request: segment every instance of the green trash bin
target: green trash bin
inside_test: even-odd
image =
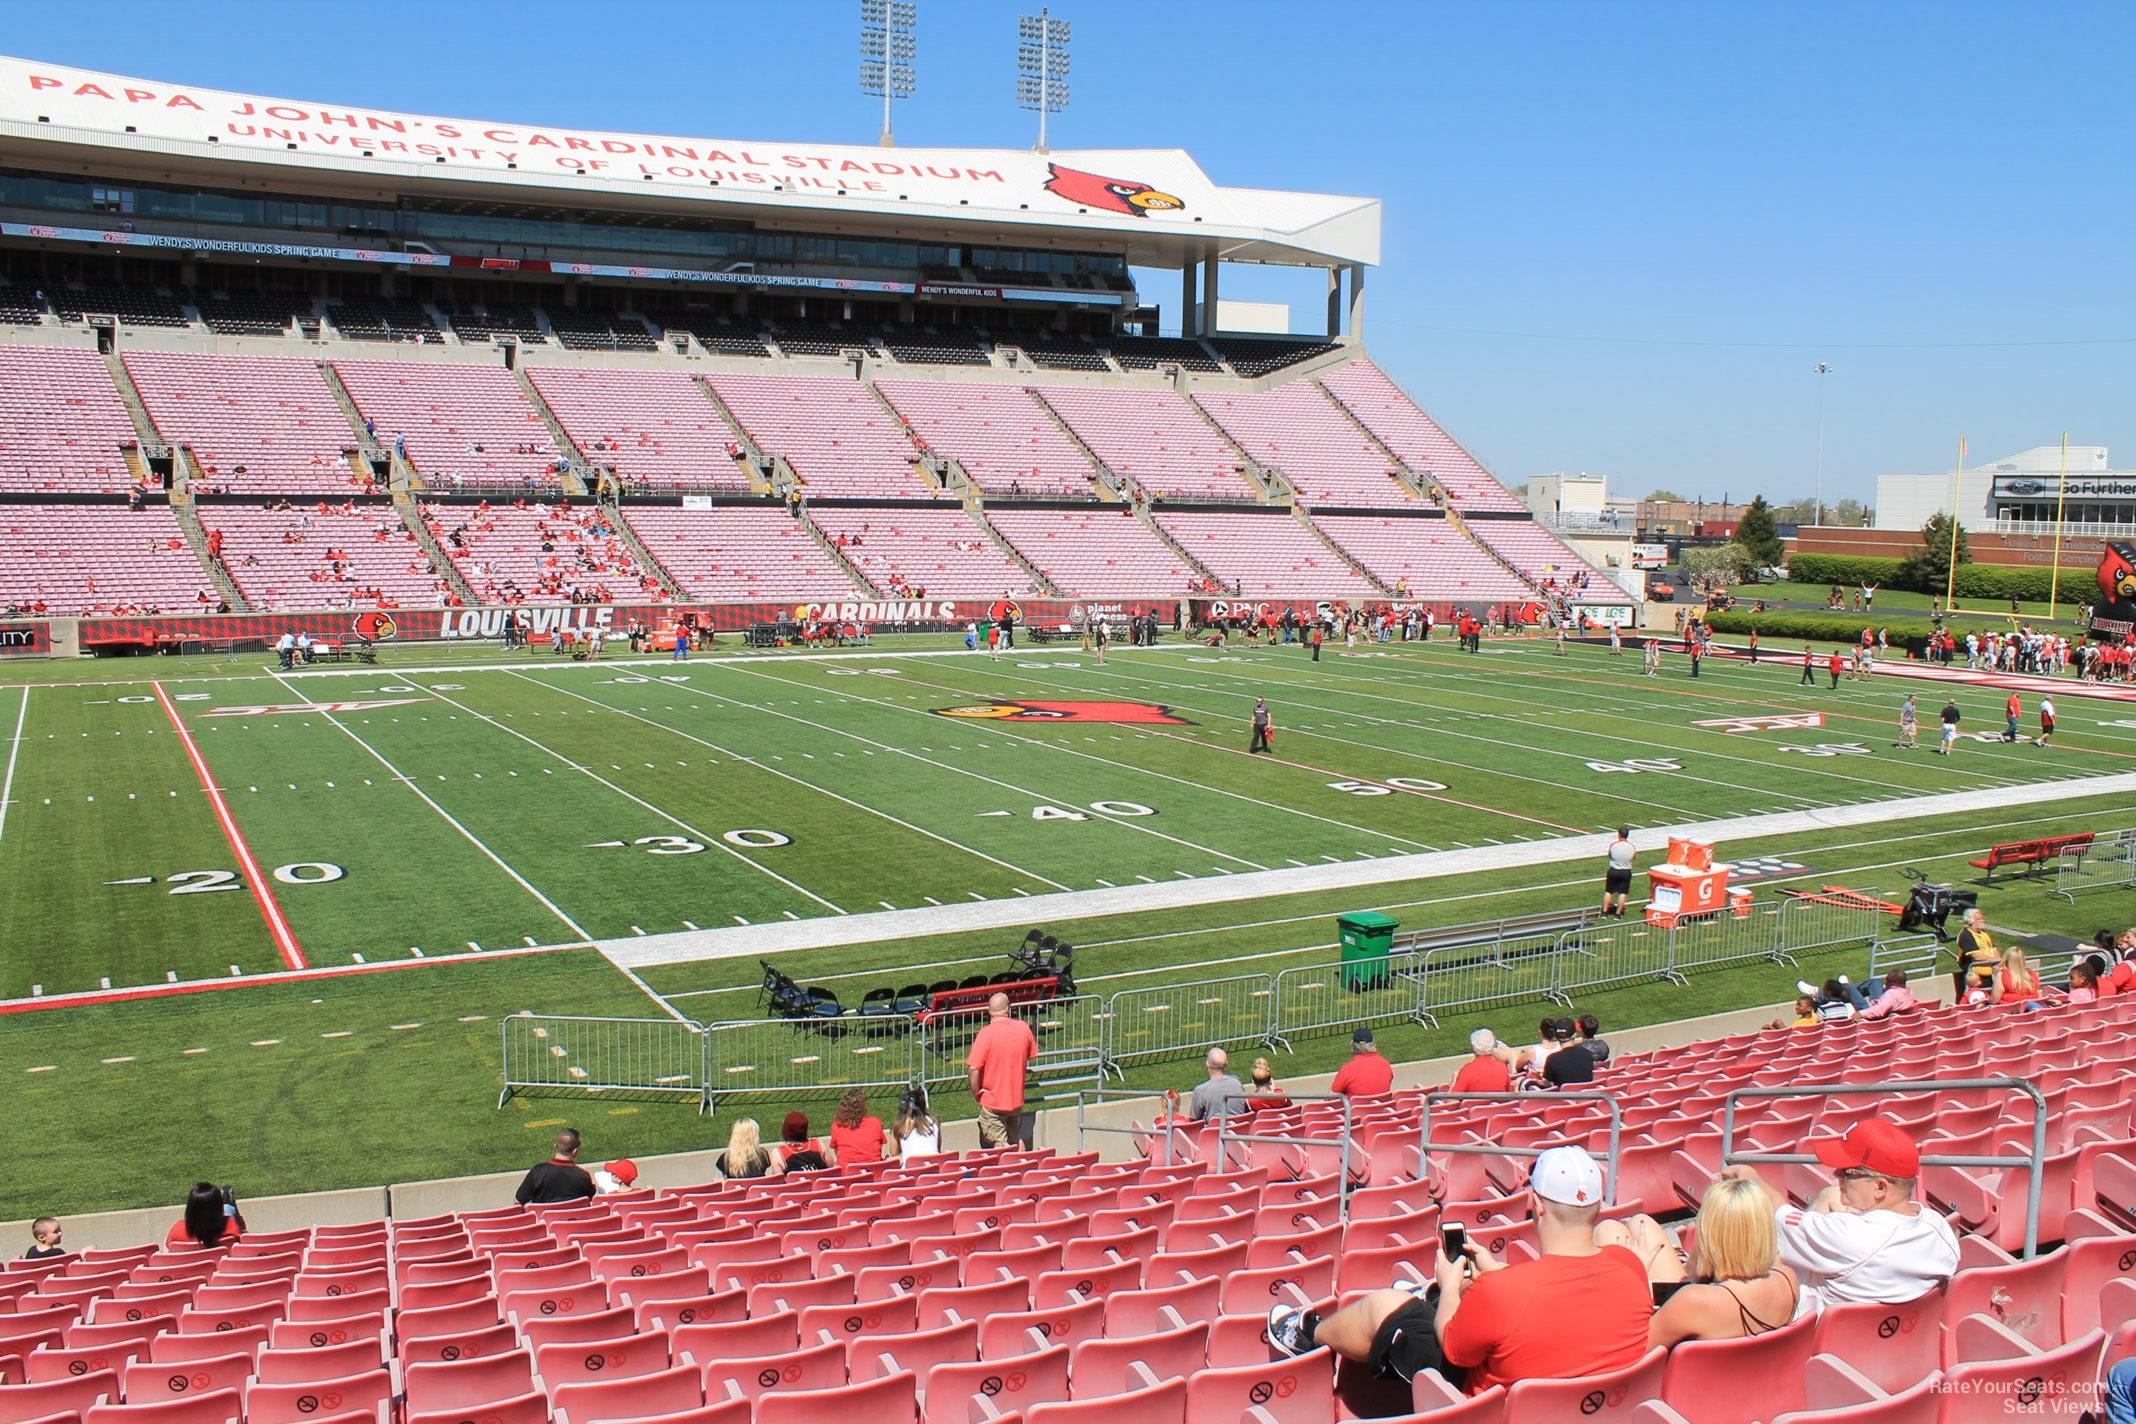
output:
[[[1390,981],[1394,935],[1400,924],[1394,918],[1374,912],[1354,912],[1338,917],[1341,951],[1341,979],[1345,990],[1357,992],[1384,987]]]

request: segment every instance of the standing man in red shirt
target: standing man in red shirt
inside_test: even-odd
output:
[[[975,1037],[967,1057],[968,1083],[978,1106],[978,1125],[982,1148],[1008,1147],[1016,1140],[1018,1123],[1024,1103],[1025,1071],[1037,1054],[1035,1038],[1029,1025],[1011,1015],[1007,995],[995,992],[987,1003],[988,1022]]]
[[[1847,665],[1847,659],[1845,655],[1835,649],[1830,656],[1828,662],[1828,668],[1830,679],[1830,687],[1836,690]]]
[[[2006,701],[2006,727],[2003,739],[2006,743],[2014,743],[2018,740],[2020,723],[2022,715],[2022,704],[2020,696],[2016,691],[2012,691]]]
[[[1350,1098],[1385,1095],[1391,1091],[1393,1075],[1392,1063],[1378,1053],[1374,1036],[1370,1028],[1360,1027],[1354,1031],[1352,1042],[1353,1058],[1338,1071],[1330,1085],[1330,1092]]]
[[[1803,650],[1801,666],[1802,670],[1798,685],[1805,685],[1814,686],[1815,674],[1813,649],[1806,643]]]
[[[1344,1359],[1371,1366],[1380,1377],[1410,1381],[1425,1367],[1461,1374],[1470,1395],[1528,1378],[1574,1378],[1630,1368],[1645,1354],[1652,1303],[1645,1265],[1624,1246],[1596,1247],[1593,1237],[1603,1198],[1602,1172],[1582,1148],[1556,1146],[1538,1156],[1529,1179],[1540,1259],[1508,1266],[1471,1241],[1459,1257],[1439,1257],[1436,1286],[1375,1291],[1322,1320],[1312,1311],[1277,1305],[1270,1312],[1267,1338],[1280,1353],[1295,1355],[1324,1344]]]

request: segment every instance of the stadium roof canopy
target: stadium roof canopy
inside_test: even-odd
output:
[[[1381,205],[1376,199],[1217,186],[1183,150],[903,149],[588,131],[533,124],[420,115],[233,93],[0,56],[0,162],[40,169],[352,198],[400,197],[575,205],[618,211],[701,211],[706,218],[868,236],[1066,246],[1119,252],[1135,265],[1178,269],[1209,259],[1318,267],[1374,265],[1379,259]]]

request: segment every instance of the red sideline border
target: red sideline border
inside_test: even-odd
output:
[[[304,968],[236,978],[201,980],[0,1000],[0,1016],[68,1007],[83,1007],[334,978],[355,975],[530,956],[568,950],[593,948],[589,943],[513,948],[374,963]]]
[[[259,865],[197,745],[160,681],[153,681],[151,687],[176,732],[209,799],[213,811],[266,923],[271,937],[286,966],[295,971],[309,967],[303,951]]]

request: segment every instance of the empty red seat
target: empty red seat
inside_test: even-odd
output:
[[[780,1390],[764,1394],[756,1401],[755,1424],[818,1424],[845,1414],[877,1424],[914,1424],[918,1417],[917,1381],[911,1372],[901,1372],[863,1382],[809,1390]]]
[[[815,1391],[845,1384],[845,1346],[835,1342],[753,1358],[741,1357],[715,1359],[702,1365],[706,1399],[719,1402],[735,1395],[761,1402],[765,1395],[780,1391]]]
[[[464,1407],[420,1413],[408,1412],[404,1424],[526,1424],[551,1424],[552,1417],[547,1396],[536,1390],[506,1399],[486,1402],[473,1411]]]
[[[407,1413],[416,1414],[466,1409],[520,1396],[533,1387],[533,1356],[524,1350],[449,1362],[420,1362],[403,1367]]]
[[[570,1341],[536,1346],[533,1351],[536,1375],[552,1388],[568,1383],[599,1379],[627,1378],[664,1371],[671,1365],[670,1340],[665,1331],[588,1342]]]
[[[244,1387],[255,1371],[251,1354],[237,1353],[217,1357],[179,1362],[134,1361],[120,1371],[123,1397],[129,1403],[143,1403]]]
[[[137,1401],[130,1397],[127,1403],[93,1405],[82,1414],[83,1424],[238,1424],[244,1417],[242,1394],[236,1388],[226,1388],[207,1393]]]
[[[686,1364],[629,1378],[573,1380],[559,1385],[552,1381],[550,1398],[559,1416],[578,1424],[590,1420],[633,1419],[649,1415],[669,1415],[703,1406],[702,1373],[698,1365]]]
[[[120,1398],[119,1375],[112,1370],[45,1382],[0,1386],[0,1424],[23,1424],[57,1414],[82,1411],[99,1402],[114,1401]]]
[[[337,1379],[286,1383],[255,1382],[245,1391],[246,1424],[314,1424],[318,1420],[352,1415],[377,1417],[395,1393],[391,1372],[379,1369]]]

